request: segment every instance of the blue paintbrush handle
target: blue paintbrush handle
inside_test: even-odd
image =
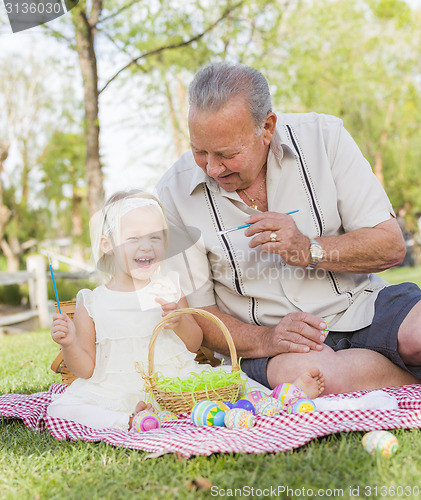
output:
[[[237,227],[219,231],[218,234],[224,234],[229,232],[238,230],[246,228],[250,226],[252,224],[245,224]],[[291,211],[284,214],[286,215],[290,215],[299,212],[299,210],[295,210],[293,211]]]
[[[55,295],[59,313],[61,314],[60,302],[59,299],[56,284],[54,275],[51,264],[49,265],[51,277],[53,285]]]

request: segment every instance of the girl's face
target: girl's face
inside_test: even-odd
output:
[[[163,218],[157,208],[149,207],[140,207],[130,211],[121,217],[120,224],[120,239],[118,248],[114,251],[118,273],[124,280],[131,279],[136,288],[138,286],[145,286],[150,280],[151,275],[155,272],[162,261],[164,257],[165,250],[164,223]]]

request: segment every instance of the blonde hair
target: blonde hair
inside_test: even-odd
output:
[[[125,214],[124,205],[127,200],[143,200],[147,203],[137,205],[158,212],[162,218],[163,229],[168,229],[168,225],[162,205],[156,197],[148,193],[133,189],[134,190],[119,191],[110,196],[104,205],[104,207],[93,216],[90,221],[90,230],[92,250],[92,256],[98,276],[99,280],[104,283],[108,282],[115,273],[115,259],[114,255],[105,253],[101,247],[101,241],[104,236],[110,239],[113,247],[117,247],[120,243],[120,219]],[[146,202],[150,199],[150,203]]]

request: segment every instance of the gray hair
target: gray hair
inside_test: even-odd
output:
[[[223,107],[231,99],[235,97],[243,97],[246,101],[257,128],[262,127],[268,113],[272,111],[272,106],[268,83],[264,76],[257,70],[251,67],[241,64],[235,64],[223,62],[210,65],[201,69],[196,75],[189,87],[189,102],[190,106],[202,111],[217,111]]]

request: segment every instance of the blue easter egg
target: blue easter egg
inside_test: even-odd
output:
[[[201,401],[194,406],[191,417],[193,422],[196,426],[222,426],[224,420],[225,412],[217,403],[210,401]]]
[[[255,408],[254,406],[249,400],[245,399],[240,399],[234,404],[234,408],[239,408],[244,409],[253,413],[254,415],[255,413]]]
[[[227,405],[230,409],[234,408],[234,403],[232,403],[229,401],[223,401],[223,403]]]

